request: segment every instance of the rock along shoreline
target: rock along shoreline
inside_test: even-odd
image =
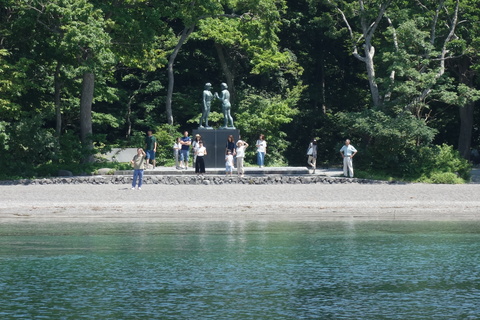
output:
[[[406,184],[405,182],[393,181],[384,181],[365,179],[338,177],[298,175],[283,175],[253,176],[236,177],[213,175],[200,176],[192,175],[164,175],[160,176],[152,175],[145,175],[143,181],[144,184],[181,185],[214,185],[231,184],[254,185],[304,184]],[[0,181],[0,185],[46,185],[59,184],[63,185],[74,184],[90,184],[94,185],[111,184],[131,184],[132,180],[132,176],[122,175],[98,175],[94,176],[85,176],[59,177],[30,179],[8,180]]]

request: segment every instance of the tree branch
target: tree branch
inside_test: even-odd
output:
[[[359,55],[358,52],[357,44],[359,41],[363,36],[363,35],[356,41],[355,42],[353,31],[344,12],[334,3],[333,4],[332,0],[328,0],[329,3],[339,12],[342,17],[343,20],[346,25],[349,32],[352,43],[352,53],[354,57],[363,62],[366,62],[365,58]]]

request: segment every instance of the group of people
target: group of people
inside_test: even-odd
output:
[[[193,164],[196,172],[199,176],[205,174],[205,164],[204,157],[208,154],[200,134],[196,134],[193,140],[189,136],[188,131],[185,131],[183,137],[177,138],[173,146],[173,152],[175,160],[175,168],[181,170],[188,169],[190,149],[191,147],[193,151]],[[249,144],[242,140],[235,141],[233,135],[229,135],[226,142],[225,149],[225,166],[227,175],[232,175],[235,167],[235,161],[239,177],[244,175],[244,163],[245,151]],[[264,166],[264,162],[267,144],[265,140],[265,137],[262,133],[257,141],[256,145],[257,149],[257,159],[258,164],[261,168]]]
[[[193,150],[193,162],[196,174],[201,175],[205,174],[205,162],[204,158],[208,153],[201,136],[198,133],[192,141],[187,130],[182,137],[177,138],[173,146],[173,151],[176,169],[188,169],[190,149],[191,146]],[[143,172],[145,168],[151,161],[154,169],[156,164],[155,157],[157,146],[157,141],[151,130],[149,130],[145,139],[145,151],[142,147],[137,149],[137,153],[130,162],[134,170],[132,185],[132,189],[137,188],[141,190],[143,178]],[[226,175],[233,175],[233,170],[236,164],[238,175],[244,177],[244,162],[245,152],[249,144],[242,140],[235,141],[233,135],[229,135],[225,147],[225,163]],[[351,144],[349,139],[347,139],[344,146],[340,149],[340,153],[343,159],[343,173],[345,177],[353,177],[353,169],[352,158],[356,155],[357,151]],[[265,156],[267,151],[267,143],[263,134],[261,134],[256,142],[257,163],[260,168],[264,167]],[[312,138],[307,150],[307,162],[309,167],[315,174],[317,153],[317,140]]]
[[[352,145],[350,140],[346,138],[345,144],[340,150],[341,157],[343,158],[343,174],[345,177],[349,177],[353,178],[354,173],[353,168],[352,158],[356,155],[357,149]],[[317,139],[312,139],[308,146],[307,153],[307,163],[310,169],[315,173],[316,166],[317,150]]]

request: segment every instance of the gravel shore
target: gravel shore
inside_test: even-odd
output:
[[[242,220],[301,221],[368,220],[480,220],[480,185],[475,184],[463,185],[429,185],[421,184],[387,185],[351,184],[235,185],[144,185],[143,190],[131,190],[128,185],[100,185],[82,184],[80,185],[24,185],[0,186],[0,222],[51,221],[87,222],[114,221],[198,221],[202,220],[217,221]]]

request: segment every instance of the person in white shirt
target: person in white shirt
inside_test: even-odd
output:
[[[229,149],[225,158],[226,171],[226,175],[230,174],[231,176],[233,173],[234,162],[232,153]]]
[[[175,165],[176,169],[180,169],[179,164],[179,154],[181,147],[180,140],[179,136],[176,140],[176,141],[173,146],[173,153],[175,161]]]
[[[196,168],[197,150],[200,147],[199,142],[202,141],[202,138],[200,134],[196,134],[194,139],[191,145],[192,147],[194,158],[193,163],[193,167]]]
[[[203,141],[200,140],[198,143],[198,148],[195,149],[196,162],[195,163],[195,173],[197,173],[197,175],[201,175],[205,174],[205,169],[204,156],[208,155],[207,154],[207,151],[203,144]]]
[[[353,167],[352,158],[354,157],[357,152],[357,150],[350,144],[350,140],[348,139],[347,139],[344,146],[340,149],[340,153],[343,158],[343,173],[345,177],[348,177],[347,170],[350,175],[352,179],[354,174]]]
[[[245,150],[248,146],[248,143],[245,142],[241,140],[239,140],[236,145],[237,145],[236,151],[237,171],[239,176],[243,177],[244,175],[244,164]]]
[[[265,137],[262,133],[259,137],[259,141],[258,139],[256,143],[257,151],[257,163],[261,169],[262,167],[263,169],[265,157],[267,144],[265,140]]]
[[[315,172],[316,167],[317,151],[317,143],[316,139],[312,139],[312,140],[309,145],[307,151],[308,160],[307,161],[308,165],[312,168],[314,174]]]

